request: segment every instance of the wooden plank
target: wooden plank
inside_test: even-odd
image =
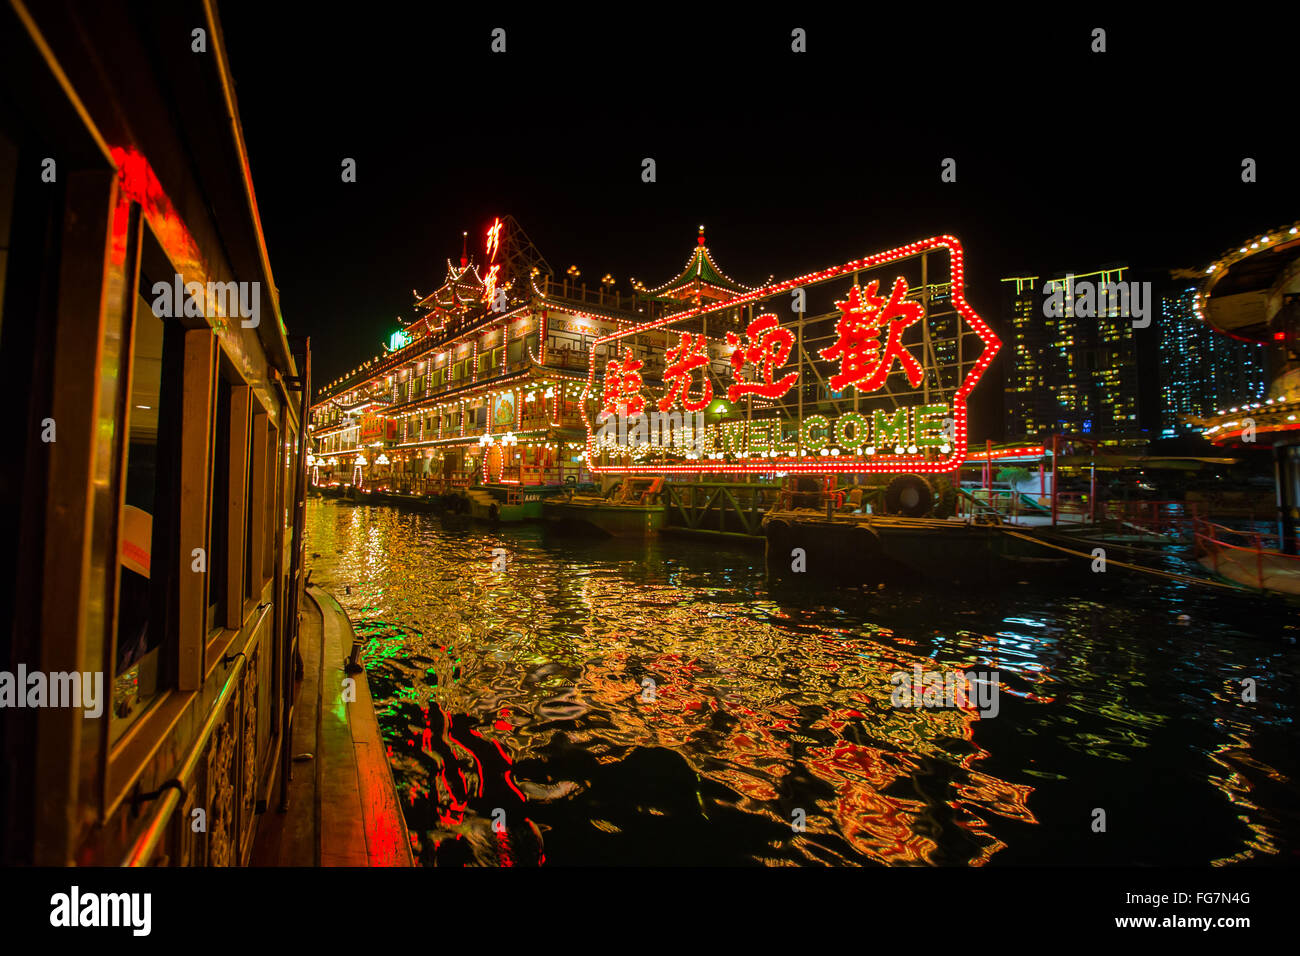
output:
[[[316,732],[316,720],[320,691],[319,682],[322,624],[319,609],[310,600],[303,603],[301,630],[304,677],[296,683],[296,696],[289,747],[290,772],[287,784],[288,810],[268,811],[260,816],[250,864],[256,866],[286,866],[309,867],[318,865],[319,841],[315,818],[317,766],[320,756]],[[292,761],[293,756],[312,754],[311,760]]]

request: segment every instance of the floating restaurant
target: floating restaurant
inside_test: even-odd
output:
[[[701,228],[682,272],[657,287],[636,283],[625,297],[607,274],[592,293],[574,266],[559,280],[515,220],[506,216],[485,230],[481,260],[470,257],[467,236],[458,267],[448,261],[442,286],[417,300],[417,318],[394,334],[386,351],[321,391],[311,412],[311,482],[322,493],[424,504],[444,512],[444,526],[464,527],[472,516],[498,522],[542,518],[622,536],[695,531],[766,542],[769,574],[783,574],[795,550],[873,581],[913,575],[1014,581],[1093,557],[1095,545],[1174,544],[1191,525],[1180,502],[1151,515],[1127,502],[1098,503],[1096,442],[1055,435],[1050,456],[1043,446],[968,447],[968,398],[1002,344],[965,297],[964,251],[956,236],[936,236],[787,279],[746,286],[721,272]],[[1080,442],[1089,447],[1087,492],[1061,492],[1056,478],[1063,452]],[[1038,463],[1038,494],[992,489],[995,464]],[[982,482],[963,481],[963,469],[980,468]]]
[[[610,337],[639,323],[753,291],[721,274],[701,236],[681,275],[654,289],[639,286],[629,295],[615,289],[608,275],[592,290],[574,268],[559,280],[512,216],[490,226],[480,262],[463,253],[458,266],[448,261],[442,286],[415,302],[418,317],[393,335],[385,352],[320,391],[312,409],[313,453],[310,464],[314,483],[425,494],[480,486],[511,487],[510,504],[523,497],[517,488],[588,484],[594,476],[586,454],[590,373],[611,356]],[[664,366],[663,334],[656,354],[651,342],[640,348],[649,375]]]
[[[392,336],[387,351],[320,391],[312,411],[312,474],[315,485],[422,494],[477,488],[506,489],[505,505],[521,501],[525,489],[572,488],[618,476],[750,476],[776,479],[799,474],[955,473],[965,461],[967,397],[999,347],[998,339],[963,298],[962,247],[953,236],[938,237],[781,282],[745,286],[720,271],[701,231],[681,273],[655,288],[639,284],[625,297],[607,275],[593,293],[573,268],[559,280],[516,222],[508,216],[488,228],[480,262],[463,253],[458,267],[449,261],[441,287],[416,301],[418,317]],[[628,433],[644,435],[653,414],[672,424],[665,440],[627,440]],[[860,279],[889,269],[887,277]]]
[[[633,319],[632,302],[603,288],[593,293],[569,277],[559,282],[513,219],[495,222],[487,244],[486,265],[463,254],[458,267],[449,261],[442,286],[416,301],[418,317],[392,336],[388,351],[323,389],[311,413],[314,446],[310,466],[314,483],[394,490],[424,494],[485,484],[526,486],[574,484],[589,477],[580,461],[582,419],[579,408],[589,343]]]

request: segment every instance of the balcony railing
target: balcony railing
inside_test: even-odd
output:
[[[600,284],[590,290],[585,282],[580,283],[566,276],[556,279],[544,275],[539,283],[539,287],[547,298],[558,299],[597,306],[620,311],[635,311],[638,305],[635,295]]]

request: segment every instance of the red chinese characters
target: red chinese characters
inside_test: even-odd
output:
[[[640,393],[643,383],[640,370],[643,366],[642,362],[630,356],[621,362],[617,359],[613,359],[608,362],[605,370],[602,411],[610,415],[618,414],[621,406],[625,406],[625,415],[638,415],[644,411],[645,402]]]
[[[902,330],[922,319],[925,311],[919,303],[902,301],[908,289],[905,280],[899,276],[887,302],[878,295],[879,282],[873,279],[862,294],[856,284],[850,291],[848,300],[836,303],[843,314],[836,327],[837,341],[819,353],[823,358],[840,361],[840,371],[829,379],[830,387],[837,392],[852,384],[861,392],[872,392],[884,386],[896,359],[912,387],[918,387],[923,379],[923,368],[901,343]],[[883,347],[880,341],[882,332],[886,335]]]
[[[657,404],[661,412],[667,412],[679,396],[686,411],[694,412],[702,410],[712,398],[712,386],[707,374],[708,355],[707,342],[703,334],[697,335],[683,331],[678,345],[666,351],[665,360],[664,380],[670,384],[669,390]],[[693,369],[705,367],[701,397],[693,400],[690,396],[690,387]]]
[[[736,334],[729,331],[726,335],[727,344],[733,347],[732,362],[738,376],[747,361],[761,370],[762,382],[735,381],[728,389],[728,400],[734,403],[741,395],[752,394],[768,398],[779,398],[788,393],[798,379],[798,372],[792,372],[774,381],[775,370],[786,363],[794,344],[794,336],[787,330],[780,327],[777,316],[764,314],[755,319],[745,330],[750,344],[744,345]]]
[[[498,274],[501,266],[493,264],[490,268],[484,280],[484,301],[491,305],[495,295]]]

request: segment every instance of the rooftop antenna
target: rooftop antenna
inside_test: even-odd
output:
[[[467,231],[463,231],[463,240],[462,255],[460,261],[463,270],[468,266],[467,243]]]

